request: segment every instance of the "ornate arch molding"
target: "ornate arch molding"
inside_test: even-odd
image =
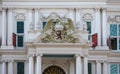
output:
[[[53,63],[55,64],[49,64],[45,65],[42,69],[42,74],[45,70],[46,69],[49,67],[53,66],[57,66],[64,70],[65,74],[68,74],[68,72],[65,66],[57,63]]]

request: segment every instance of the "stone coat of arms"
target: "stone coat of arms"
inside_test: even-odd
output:
[[[52,19],[48,20],[48,21],[45,26],[43,30],[43,32],[41,36],[40,37],[39,41],[42,43],[66,43],[64,42],[71,43],[77,43],[81,40],[79,40],[80,36],[78,35],[76,30],[75,29],[75,28],[71,19],[67,18],[67,21],[66,22],[61,20],[62,19]]]

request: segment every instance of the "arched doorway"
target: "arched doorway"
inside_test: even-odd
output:
[[[43,74],[65,74],[65,71],[61,68],[59,66],[53,65],[47,68],[43,71]]]

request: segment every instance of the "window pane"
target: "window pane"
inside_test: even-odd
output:
[[[18,36],[17,40],[18,42],[18,47],[23,47],[23,36]]]
[[[17,74],[24,74],[24,62],[17,62]]]
[[[91,31],[91,22],[87,22],[87,30],[89,33],[90,35]]]
[[[24,22],[22,21],[17,21],[17,33],[24,33]]]
[[[117,68],[117,64],[111,64],[110,67],[110,74],[118,74],[118,73],[117,70],[118,72]]]
[[[111,38],[111,46],[112,50],[117,50],[117,38]]]
[[[110,27],[110,36],[117,36],[117,25],[115,24],[111,24]]]
[[[92,74],[92,67],[91,63],[88,63],[88,74]]]
[[[46,24],[46,22],[41,23],[43,24],[43,30]]]

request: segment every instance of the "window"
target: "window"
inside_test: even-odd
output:
[[[24,44],[24,21],[17,21],[17,28],[16,32],[17,30],[16,39],[16,46],[19,47],[23,47],[24,46],[23,42]]]
[[[91,22],[86,22],[87,26],[88,36],[88,40],[92,41],[91,34]]]
[[[45,21],[43,21],[42,24],[42,28],[43,30],[47,22]]]
[[[24,62],[17,62],[17,74],[24,74]]]
[[[88,74],[92,74],[92,63],[88,63]]]
[[[18,21],[17,24],[17,33],[24,33],[24,22],[22,21]]]
[[[120,64],[110,64],[110,74],[120,74]]]
[[[111,45],[112,50],[119,50],[120,48],[120,24],[110,24],[110,33]]]

